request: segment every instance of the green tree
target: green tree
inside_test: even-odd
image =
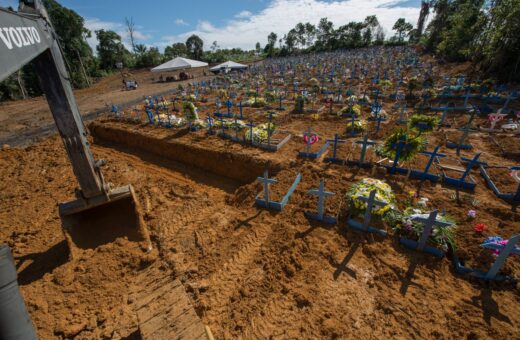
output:
[[[162,56],[157,47],[152,47],[148,49],[143,44],[139,44],[135,46],[137,56],[136,57],[136,62],[135,67],[149,67],[156,66],[162,62]]]
[[[167,46],[164,51],[164,58],[165,60],[169,60],[178,57],[187,57],[188,53],[186,45],[184,43],[178,42],[180,43],[175,43],[170,46]]]
[[[94,71],[96,66],[92,50],[85,40],[91,36],[91,32],[84,27],[84,19],[74,11],[64,7],[53,0],[44,0],[43,3],[48,13],[54,28],[59,38],[62,50],[69,69],[69,74],[73,86],[77,88],[85,87],[90,85],[90,74]]]
[[[330,48],[333,42],[335,31],[333,25],[333,23],[326,18],[322,18],[319,22],[317,29],[317,40],[316,44],[317,50],[325,50]]]
[[[296,36],[298,44],[303,48],[306,44],[306,29],[304,24],[300,22],[295,27]]]
[[[430,10],[431,2],[434,0],[422,0],[421,3],[421,8],[417,24],[417,30],[416,28],[415,33],[412,37],[411,35],[411,39],[415,42],[419,41],[419,40],[422,36],[424,29],[424,25],[427,18],[429,14]]]
[[[484,14],[481,10],[484,0],[456,0],[450,5],[454,7],[441,33],[441,39],[437,47],[437,53],[449,61],[464,61],[471,57],[477,46],[477,38],[480,34],[484,26],[485,20]]]
[[[272,56],[274,53],[275,46],[278,37],[276,33],[272,32],[267,36],[268,42],[266,46],[265,45],[264,51],[268,56]]]
[[[97,51],[99,60],[99,65],[102,70],[109,71],[115,69],[117,62],[123,62],[124,66],[129,66],[129,53],[126,49],[122,43],[121,36],[114,31],[101,29],[95,32],[97,37],[98,41]]]
[[[434,8],[435,16],[429,24],[426,30],[427,37],[425,45],[426,50],[430,52],[435,52],[436,47],[440,43],[442,36],[442,32],[444,28],[447,24],[449,17],[452,12],[452,7],[450,4],[449,0],[438,0],[434,2]]]
[[[202,39],[198,36],[194,34],[187,39],[185,44],[186,44],[187,51],[189,56],[194,59],[199,60],[201,59],[203,52],[203,43]]]
[[[404,18],[399,18],[395,23],[392,29],[396,31],[398,34],[398,41],[401,42],[403,41],[403,35],[407,33],[412,30],[413,26],[413,25],[407,22],[406,22]]]
[[[487,28],[483,34],[482,43],[482,58],[481,62],[484,69],[489,72],[497,74],[501,79],[509,81],[515,80],[520,82],[520,0],[494,0],[491,4]]]
[[[316,36],[316,27],[313,25],[309,23],[306,23],[305,26],[305,31],[306,37],[307,47],[311,46],[314,42],[314,40]]]

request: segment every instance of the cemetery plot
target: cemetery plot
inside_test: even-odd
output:
[[[32,313],[45,338],[73,334],[74,328],[59,323],[75,312],[82,317],[93,314],[88,302],[105,312],[81,330],[78,337],[91,338],[132,336],[140,322],[153,338],[156,317],[142,321],[155,311],[167,314],[178,311],[170,300],[162,301],[149,289],[134,302],[125,295],[128,283],[145,276],[141,284],[166,282],[162,289],[188,292],[190,303],[185,298],[182,306],[194,305],[183,324],[192,325],[202,334],[201,322],[211,328],[216,338],[343,338],[355,330],[360,338],[490,337],[515,338],[519,321],[515,286],[498,284],[498,292],[474,279],[478,270],[488,274],[507,244],[518,232],[519,211],[512,211],[510,203],[495,195],[478,173],[484,167],[500,191],[509,192],[512,177],[492,164],[512,166],[498,145],[487,142],[487,132],[477,130],[487,115],[479,113],[471,122],[466,110],[480,103],[475,88],[468,92],[460,75],[445,85],[443,77],[459,72],[417,54],[413,49],[380,47],[262,60],[241,74],[228,74],[174,88],[164,98],[151,96],[126,108],[122,105],[89,126],[95,155],[109,161],[103,172],[112,183],[134,182],[154,243],[155,268],[166,275],[144,269],[152,259],[123,240],[92,252],[78,264],[56,264],[46,255],[43,275],[29,262],[55,242],[61,228],[54,209],[56,201],[74,186],[59,139],[52,139],[27,150],[0,150],[1,174],[0,216],[6,221],[2,236],[14,245],[21,263],[19,275]],[[520,278],[520,264],[515,256],[508,256],[494,275]],[[92,302],[83,282],[103,286],[106,277],[109,296]],[[456,142],[465,131],[472,150],[447,148],[444,133]],[[452,100],[447,121],[452,127],[437,125],[443,111],[434,109]],[[490,132],[502,147],[513,147],[513,135]],[[385,157],[386,171],[359,171],[358,167],[369,168]],[[301,151],[317,155],[324,144],[329,146],[319,159],[301,159]],[[493,112],[504,105],[504,95],[487,102]],[[109,273],[93,269],[106,258]],[[76,307],[73,312],[60,304],[60,298]],[[366,127],[348,135],[356,122]],[[280,144],[292,135],[277,152],[267,146]],[[304,114],[293,114],[300,101]],[[96,333],[97,321],[108,329]],[[27,224],[27,218],[35,219],[39,227]],[[152,293],[154,304],[142,303]],[[39,304],[48,298],[53,308]],[[519,119],[509,112],[506,121]],[[95,299],[104,293],[95,287]],[[391,328],[382,323],[391,316]],[[516,98],[508,106],[517,110]],[[347,107],[344,117],[335,114]],[[70,287],[81,289],[79,297]],[[354,107],[360,112],[347,116]],[[441,325],[430,320],[446,320]],[[133,307],[142,311],[132,315]]]

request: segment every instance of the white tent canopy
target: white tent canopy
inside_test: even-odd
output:
[[[180,57],[178,57],[171,60],[156,67],[151,69],[152,72],[162,72],[173,71],[183,69],[194,68],[208,66],[208,63],[203,62],[189,59]]]
[[[248,67],[249,66],[245,65],[231,61],[228,61],[213,67],[209,70],[214,72],[226,69],[232,69],[230,70],[237,69],[244,69]]]

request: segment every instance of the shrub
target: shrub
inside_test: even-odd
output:
[[[406,161],[413,159],[417,153],[423,151],[425,148],[425,141],[423,137],[419,134],[413,130],[397,129],[390,135],[385,139],[384,144],[376,148],[376,153],[383,157],[387,157],[391,159],[395,158],[397,150],[397,145],[401,140],[407,145],[401,151],[399,160]]]
[[[439,124],[439,118],[435,116],[431,116],[419,114],[415,114],[410,117],[408,121],[408,126],[410,129],[417,128],[417,124],[421,124],[420,130],[424,132],[429,132],[434,130]]]

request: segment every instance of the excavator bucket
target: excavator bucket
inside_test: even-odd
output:
[[[141,242],[146,249],[152,249],[147,229],[142,216],[140,206],[132,186],[128,185],[111,190],[109,194],[87,200],[81,199],[60,204],[60,214],[65,235],[70,251],[71,257],[75,257],[78,252],[84,249],[94,249],[102,245],[110,243],[121,237],[125,237],[130,241]]]

